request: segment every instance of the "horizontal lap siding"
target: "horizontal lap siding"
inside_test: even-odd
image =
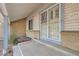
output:
[[[67,31],[71,31],[69,30],[74,31],[79,31],[79,4],[64,4],[64,30]]]
[[[15,34],[17,36],[22,36],[26,35],[26,29],[25,31],[26,27],[26,18],[21,19],[13,22],[11,22],[10,26],[11,24],[12,34]]]
[[[26,35],[27,37],[31,37],[33,39],[39,39],[39,31],[37,30],[38,31],[29,30],[28,27],[29,26],[28,23],[28,19],[26,19]]]
[[[65,31],[61,32],[62,44],[64,46],[74,50],[79,51],[79,4],[73,4],[75,3],[71,4],[64,4],[64,30]]]
[[[62,41],[62,45],[69,48],[73,50],[79,51],[79,32],[75,32],[71,31],[72,32],[67,31],[69,32],[62,32],[61,35]]]
[[[34,31],[34,37],[33,35],[34,39],[39,39],[39,31]]]

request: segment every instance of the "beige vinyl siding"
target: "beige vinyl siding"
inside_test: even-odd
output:
[[[75,3],[77,4],[73,3],[75,4],[70,3],[72,4],[64,4],[64,30],[67,31],[79,31],[79,4]]]
[[[64,4],[64,30],[65,31],[61,32],[61,36],[62,40],[61,38],[62,44],[62,45],[69,48],[73,50],[79,51],[79,4],[75,3],[77,4],[73,3],[68,3],[70,4]]]
[[[26,35],[27,37],[31,37],[33,39],[39,39],[39,30],[29,30],[28,28],[29,24],[28,23],[28,19],[26,19]]]
[[[73,50],[79,51],[79,32],[75,32],[71,31],[72,32],[67,31],[69,32],[61,32],[62,44],[64,46],[69,48]]]
[[[35,12],[28,17],[26,19],[26,36],[30,37],[34,39],[34,38],[39,39],[39,29],[40,31],[39,24],[40,26],[39,22],[40,24],[39,19],[39,12],[35,11],[37,12]],[[33,25],[33,29],[31,30],[29,30],[29,20],[32,19],[33,20],[33,24],[31,25]]]
[[[11,22],[10,26],[11,24],[11,30],[12,32],[11,33],[16,35],[17,36],[21,36],[26,35],[26,18],[22,18],[22,19],[12,22]]]

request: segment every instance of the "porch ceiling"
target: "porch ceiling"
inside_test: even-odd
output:
[[[6,7],[8,14],[8,15],[10,19],[10,21],[13,21],[26,17],[36,9],[40,7],[39,6],[43,5],[43,2],[42,4],[40,3],[6,3]]]

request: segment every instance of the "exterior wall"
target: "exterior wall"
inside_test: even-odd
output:
[[[61,32],[62,44],[64,46],[70,48],[74,50],[79,51],[79,4],[75,3],[77,4],[73,3],[75,4],[64,4],[64,30],[65,31]]]
[[[79,4],[75,3],[77,4],[73,3],[71,4],[64,4],[64,30],[67,31],[79,31]]]
[[[28,18],[27,16],[26,23],[26,36],[33,38],[35,38],[39,39],[40,35],[40,11],[41,11],[47,8],[51,5],[53,4],[46,4],[44,5],[41,7],[40,7],[34,11],[31,15],[30,14]],[[28,27],[28,21],[31,17],[33,20],[33,30],[29,30]]]
[[[27,18],[25,18],[12,22],[11,23],[11,27],[10,25],[12,34],[15,34],[17,36],[22,36],[26,34],[25,32],[26,32],[25,28],[26,30],[26,20],[25,19]]]
[[[40,38],[39,35],[39,31],[34,31],[33,35],[34,34],[33,38],[34,36],[34,39],[39,39]]]
[[[75,3],[77,4],[64,4],[64,30],[65,31],[61,32],[61,37],[62,45],[69,48],[74,50],[79,51],[79,4]],[[41,7],[38,7],[40,8],[36,10],[30,15],[28,15],[30,16],[25,19],[27,20],[23,19],[19,20],[11,23],[11,25],[12,33],[16,34],[18,36],[25,35],[26,33],[26,36],[33,38],[39,39],[40,35],[40,11],[41,11],[49,7],[51,4],[46,4]],[[28,25],[29,27],[28,22],[28,21],[31,17],[33,20],[33,29],[31,30],[28,29]]]
[[[28,26],[28,20],[26,20],[26,36],[30,37],[34,39],[35,37],[35,39],[39,39],[39,30],[29,30],[28,28],[29,24]]]
[[[79,4],[64,4],[64,30],[65,31],[61,32],[61,37],[62,45],[69,48],[74,50],[79,51]],[[14,22],[11,23],[12,32],[18,36],[23,35],[27,34],[25,35],[32,38],[36,38],[39,39],[40,35],[39,36],[40,32],[40,11],[45,9],[49,6],[51,5],[49,4],[47,4],[43,6],[36,10],[30,15],[28,15],[30,16],[25,19],[27,20],[24,19]],[[29,30],[28,27],[28,20],[31,18],[33,18],[33,30]]]
[[[26,35],[27,37],[31,37],[33,39],[39,39],[39,31],[28,31],[30,30],[26,31]]]
[[[62,45],[69,48],[74,50],[79,51],[79,32],[75,32],[74,31],[70,32],[63,32],[61,33],[62,41]]]

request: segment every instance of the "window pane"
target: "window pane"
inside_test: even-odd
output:
[[[56,8],[55,11],[55,17],[58,18],[59,16],[59,8]]]
[[[53,19],[53,11],[51,11],[51,19]]]
[[[45,11],[45,12],[41,14],[41,23],[43,23],[47,22],[47,11]]]
[[[32,30],[33,28],[33,23],[32,19],[30,20],[29,21],[29,30]]]

